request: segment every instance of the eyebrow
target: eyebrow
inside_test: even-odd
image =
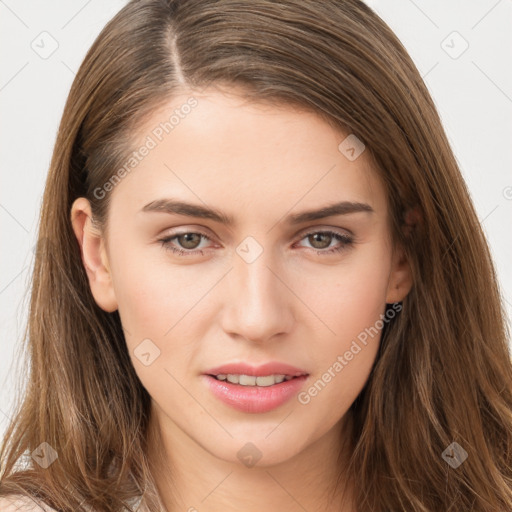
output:
[[[158,199],[147,204],[139,211],[144,212],[159,212],[209,219],[231,227],[235,224],[234,218],[217,209],[172,199]],[[362,212],[371,214],[375,211],[369,204],[359,202],[343,201],[324,206],[319,208],[288,215],[285,219],[286,224],[295,225],[336,215],[345,215]]]

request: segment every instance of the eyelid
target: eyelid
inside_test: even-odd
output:
[[[203,235],[206,238],[211,241],[213,241],[215,237],[210,234],[205,230],[191,226],[191,227],[170,228],[170,231],[165,231],[161,234],[156,237],[157,239],[175,237],[186,234],[191,233]]]
[[[297,235],[300,239],[314,233],[327,231],[334,232],[342,236],[347,236],[351,237],[351,238],[355,236],[353,232],[345,228],[336,227],[330,226],[311,226],[310,228],[306,228]]]

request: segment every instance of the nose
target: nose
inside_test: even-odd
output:
[[[224,300],[222,316],[222,327],[227,334],[234,337],[260,343],[272,340],[291,331],[295,319],[293,310],[297,300],[290,288],[293,289],[287,281],[285,270],[277,264],[276,259],[271,257],[270,251],[264,251],[256,260],[249,263],[237,254],[234,255],[233,268],[227,276],[226,295]]]

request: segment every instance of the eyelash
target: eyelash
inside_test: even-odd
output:
[[[318,231],[312,231],[305,234],[299,241],[312,235],[317,234],[326,234],[330,235],[342,243],[340,246],[324,250],[314,249],[309,249],[315,251],[318,255],[323,255],[342,252],[353,244],[353,238],[347,235],[328,230],[320,230]],[[181,256],[192,256],[198,254],[204,255],[203,250],[201,249],[189,250],[179,249],[170,244],[171,240],[183,235],[190,234],[198,234],[210,241],[212,241],[210,237],[201,232],[195,231],[189,231],[172,235],[158,240],[165,250],[169,250]]]

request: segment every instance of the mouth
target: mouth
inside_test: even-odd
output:
[[[227,363],[205,371],[204,374],[219,380],[241,385],[252,386],[268,386],[273,385],[299,377],[310,374],[303,369],[284,363],[276,361],[271,361],[257,366],[242,362]]]
[[[295,379],[303,376],[307,376],[309,374],[303,373],[299,375],[274,374],[254,376],[256,375],[236,374],[206,374],[219,381],[222,381],[241,386],[254,387],[268,387]]]
[[[203,373],[204,383],[215,397],[229,406],[245,413],[263,413],[272,411],[288,402],[301,391],[309,378],[310,374],[304,370],[288,364],[276,361],[271,361],[264,364],[257,366],[242,362],[229,363],[210,369]]]

